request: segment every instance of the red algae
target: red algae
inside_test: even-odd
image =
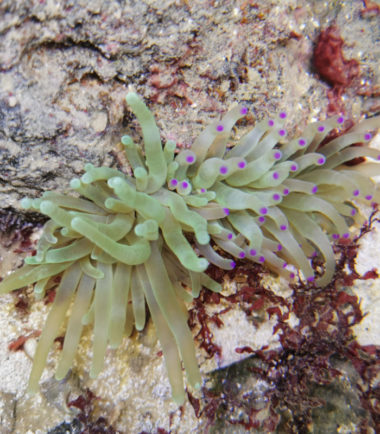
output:
[[[359,61],[352,59],[349,60],[344,58],[342,49],[344,42],[340,35],[338,28],[333,25],[322,31],[319,36],[313,55],[313,62],[319,76],[333,86],[344,88],[350,85],[354,79],[360,75]]]
[[[376,207],[363,228],[354,240],[338,239],[334,248],[338,258],[337,270],[332,281],[324,290],[310,283],[296,282],[290,285],[294,292],[291,299],[283,299],[261,285],[261,276],[265,269],[258,266],[254,270],[243,262],[239,262],[234,270],[228,272],[229,278],[238,280],[245,274],[245,283],[231,296],[217,295],[219,299],[203,299],[204,303],[219,303],[222,297],[226,303],[238,304],[252,323],[260,321],[260,314],[276,315],[278,320],[276,327],[280,338],[282,349],[255,351],[248,346],[235,348],[236,352],[250,354],[248,358],[211,374],[211,388],[203,387],[203,401],[189,395],[189,400],[194,409],[195,415],[207,420],[207,428],[222,429],[229,425],[238,425],[250,430],[272,431],[293,433],[308,432],[312,426],[318,428],[317,424],[324,424],[325,405],[333,405],[336,397],[342,394],[342,388],[349,388],[347,393],[352,401],[347,406],[353,418],[352,422],[363,432],[380,428],[379,387],[375,380],[380,372],[380,347],[373,345],[361,346],[355,339],[351,328],[362,320],[363,314],[360,308],[360,300],[349,291],[355,279],[368,279],[378,277],[377,270],[371,270],[361,276],[355,269],[355,261],[358,251],[359,240],[370,231],[375,221],[379,221]],[[293,328],[286,322],[291,312],[298,318],[299,324]],[[208,348],[212,348],[212,335],[207,335]],[[313,266],[316,270],[320,264],[318,258],[314,258]],[[210,273],[215,278],[218,271],[211,268]],[[210,321],[210,317],[204,317],[205,322]]]
[[[219,304],[220,296],[219,294],[209,292],[209,291],[202,290],[198,298],[194,299],[193,303],[193,307],[189,312],[189,324],[190,328],[195,328],[198,324],[200,328],[194,339],[199,343],[200,347],[204,349],[209,357],[216,355],[221,356],[221,347],[215,344],[212,339],[213,338],[213,334],[209,326],[211,323],[215,324],[218,328],[222,326],[224,322],[218,317],[230,309],[224,309],[212,315],[208,315],[206,308],[207,304]]]
[[[328,113],[344,113],[344,108],[341,99],[341,97],[347,87],[351,86],[356,78],[360,77],[360,71],[359,62],[355,59],[346,59],[343,54],[344,40],[341,38],[338,26],[332,25],[320,33],[313,55],[313,63],[317,72],[322,79],[332,86],[327,95],[329,99]]]
[[[33,331],[28,334],[19,336],[19,337],[9,343],[8,348],[11,351],[18,351],[23,349],[24,347],[25,342],[30,339],[33,338],[39,337],[41,333],[40,331]]]
[[[111,434],[116,434],[117,432],[113,427],[109,425],[107,421],[104,417],[94,418],[94,401],[98,399],[90,389],[86,389],[83,394],[72,400],[68,402],[67,406],[70,408],[76,408],[79,412],[74,420],[71,424],[75,421],[79,421],[80,423],[81,433],[88,433]]]

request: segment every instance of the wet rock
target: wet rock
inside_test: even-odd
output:
[[[15,416],[16,402],[15,395],[8,393],[4,393],[0,392],[0,422],[1,430],[2,434],[9,434],[13,432],[15,420]]]

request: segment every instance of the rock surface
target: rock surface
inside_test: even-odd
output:
[[[127,133],[139,138],[137,125],[126,108],[124,98],[129,86],[145,97],[159,124],[163,139],[175,139],[180,146],[188,146],[211,119],[226,111],[235,101],[244,102],[252,113],[242,131],[267,114],[287,110],[290,130],[302,129],[307,121],[326,116],[330,102],[343,105],[347,116],[356,120],[378,110],[380,35],[378,14],[364,11],[361,1],[328,2],[299,0],[226,1],[177,0],[105,1],[3,0],[0,4],[0,208],[8,215],[17,216],[21,213],[19,201],[24,196],[37,197],[47,190],[67,191],[70,179],[82,175],[84,163],[128,169],[119,144],[121,135]],[[197,419],[193,406],[188,402],[180,410],[171,402],[169,385],[152,324],[117,350],[108,351],[105,369],[97,380],[90,380],[88,375],[91,334],[87,334],[82,341],[71,381],[73,396],[66,397],[67,388],[49,383],[58,352],[51,354],[43,379],[43,390],[35,398],[24,395],[36,338],[31,337],[20,351],[9,351],[8,345],[20,336],[42,328],[48,309],[44,303],[31,303],[26,313],[14,308],[19,296],[1,296],[0,313],[0,421],[6,432],[44,433],[87,412],[91,406],[91,424],[104,416],[118,433],[158,432],[185,433],[206,431],[208,422],[206,413]],[[211,326],[216,342],[223,349],[220,357],[209,358],[202,348],[197,349],[203,375],[249,356],[235,351],[238,346],[258,350],[270,343],[270,349],[280,346],[274,315],[258,327],[249,321],[236,304],[223,317],[224,326]],[[325,82],[320,80],[312,64],[313,48],[320,31],[333,23],[337,25],[345,42],[344,56],[360,61],[361,75],[340,100]],[[363,300],[362,308],[376,316],[379,311],[379,280],[362,281],[354,290]],[[1,234],[0,273],[5,273],[21,263],[18,240],[11,242]],[[363,345],[379,344],[378,321],[372,320],[370,332],[364,321],[354,330]],[[87,388],[98,397],[81,413],[76,406],[64,407],[68,399],[84,396]],[[368,256],[380,258],[379,245],[374,232],[362,247],[363,264]],[[292,294],[286,283],[269,277],[265,284],[287,300]],[[258,392],[270,389],[269,383],[259,382],[252,386]],[[208,312],[210,316],[228,305],[211,305]],[[202,392],[193,392],[195,399],[202,399]],[[36,221],[27,213],[23,221]],[[218,432],[231,432],[229,424]],[[292,327],[297,325],[297,318],[291,318]]]

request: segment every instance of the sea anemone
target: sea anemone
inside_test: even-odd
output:
[[[261,122],[233,145],[229,142],[233,127],[248,112],[245,107],[237,106],[205,129],[189,149],[177,152],[175,143],[169,140],[163,147],[154,117],[142,100],[134,93],[129,93],[125,99],[141,125],[144,147],[138,146],[128,135],[121,138],[133,175],[129,176],[115,169],[87,164],[83,177],[71,181],[72,197],[48,191],[39,199],[22,199],[23,208],[36,210],[50,218],[45,225],[35,255],[25,259],[25,265],[0,282],[0,294],[35,283],[34,292],[38,299],[60,279],[55,298],[37,346],[28,390],[35,393],[50,349],[69,313],[62,352],[56,371],[56,379],[63,379],[71,367],[84,325],[92,324],[94,331],[91,377],[96,377],[102,369],[107,346],[118,348],[124,335],[145,328],[147,304],[163,350],[174,401],[180,404],[185,400],[182,363],[191,387],[200,388],[201,380],[191,333],[188,326],[185,303],[198,296],[202,286],[218,293],[222,287],[204,272],[210,263],[227,270],[234,268],[237,258],[265,264],[276,273],[291,278],[297,268],[304,279],[322,287],[331,280],[335,265],[331,242],[340,237],[349,238],[349,225],[361,221],[359,203],[377,201],[380,197],[370,177],[379,173],[380,152],[367,146],[371,138],[370,132],[380,126],[379,116],[365,120],[344,134],[326,141],[330,132],[339,128],[345,120],[340,116],[309,125],[301,136],[285,143],[284,113]],[[318,254],[324,258],[324,268],[316,277],[309,258]],[[366,157],[360,165],[344,165],[357,157]],[[361,142],[362,146],[349,146]]]

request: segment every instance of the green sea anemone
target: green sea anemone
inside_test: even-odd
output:
[[[372,131],[380,125],[380,117],[366,119],[346,133],[328,141],[328,134],[342,125],[344,119],[340,116],[308,125],[302,136],[283,143],[286,132],[283,127],[285,112],[259,123],[235,144],[230,143],[231,132],[237,121],[248,113],[245,107],[237,106],[205,129],[190,149],[177,152],[175,142],[168,141],[163,147],[153,114],[135,93],[129,93],[125,99],[141,125],[144,145],[139,147],[128,135],[121,140],[133,173],[129,176],[115,169],[87,164],[83,177],[71,181],[72,197],[48,191],[39,199],[22,199],[22,207],[36,210],[50,218],[45,225],[35,255],[25,259],[25,265],[0,282],[0,294],[32,284],[38,299],[60,279],[55,298],[37,347],[29,384],[29,391],[36,392],[50,347],[68,317],[63,348],[56,372],[56,379],[63,379],[71,367],[84,325],[92,324],[94,331],[91,377],[96,377],[102,369],[107,346],[118,348],[124,335],[145,328],[147,304],[162,347],[174,399],[178,404],[184,402],[183,367],[190,385],[199,389],[201,380],[191,333],[188,326],[185,303],[198,296],[202,286],[216,292],[221,290],[220,285],[204,273],[210,263],[227,270],[235,268],[235,258],[264,263],[276,273],[291,278],[297,268],[304,279],[322,287],[331,280],[335,265],[331,242],[339,237],[349,238],[349,226],[361,220],[359,202],[379,201],[380,196],[371,177],[379,173],[380,151],[368,147]],[[325,267],[315,275],[309,259],[318,253],[324,258]],[[365,163],[349,166],[344,163],[358,157],[365,157]],[[361,142],[363,146],[349,146]]]

